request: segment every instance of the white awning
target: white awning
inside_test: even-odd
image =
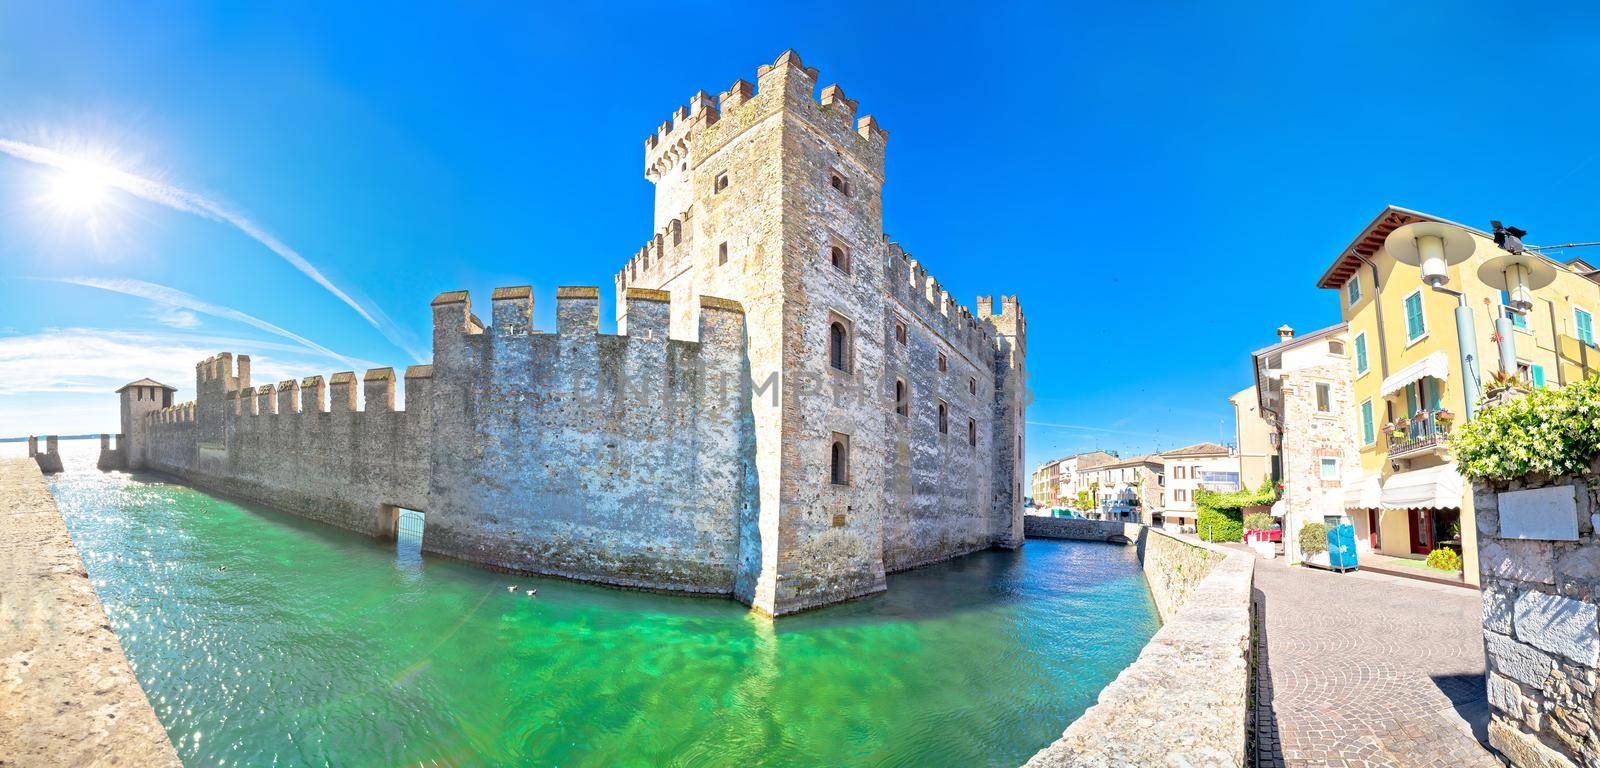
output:
[[[1380,479],[1376,474],[1363,474],[1346,477],[1344,481],[1345,492],[1344,503],[1344,509],[1374,509],[1379,507],[1381,499],[1381,492]]]
[[[1444,465],[1394,474],[1383,484],[1380,505],[1382,509],[1436,508],[1458,508],[1462,506],[1463,483],[1453,464]]]
[[[1383,379],[1380,391],[1381,396],[1388,396],[1421,379],[1430,376],[1440,380],[1446,380],[1449,368],[1449,361],[1444,351],[1437,351]]]

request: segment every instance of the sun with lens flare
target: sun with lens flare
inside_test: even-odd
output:
[[[105,167],[89,161],[76,161],[58,169],[51,179],[46,197],[50,204],[61,212],[91,215],[101,210],[109,200],[112,188],[111,171]]]

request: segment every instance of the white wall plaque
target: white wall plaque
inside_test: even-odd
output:
[[[1578,537],[1578,506],[1575,486],[1567,485],[1498,493],[1500,520],[1500,537],[1507,539],[1576,541]]]

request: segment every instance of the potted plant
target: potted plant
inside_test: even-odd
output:
[[[1455,419],[1455,415],[1447,409],[1440,409],[1434,413],[1434,420],[1441,432],[1446,432]]]

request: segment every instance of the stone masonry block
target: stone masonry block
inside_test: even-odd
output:
[[[1521,594],[1515,601],[1514,624],[1516,639],[1552,653],[1557,654],[1589,667],[1600,665],[1600,609],[1594,604],[1536,591],[1528,591]]]
[[[1507,541],[1490,539],[1482,542],[1479,549],[1480,567],[1483,573],[1497,578],[1554,585],[1554,556],[1550,542],[1534,541]]]
[[[1511,600],[1514,593],[1514,588],[1486,582],[1481,591],[1483,626],[1486,631],[1510,636],[1512,630],[1512,611]]]
[[[1520,643],[1508,636],[1493,632],[1485,632],[1486,650],[1494,671],[1517,681],[1535,688],[1545,685],[1555,665],[1555,660],[1548,654],[1524,643]]]

